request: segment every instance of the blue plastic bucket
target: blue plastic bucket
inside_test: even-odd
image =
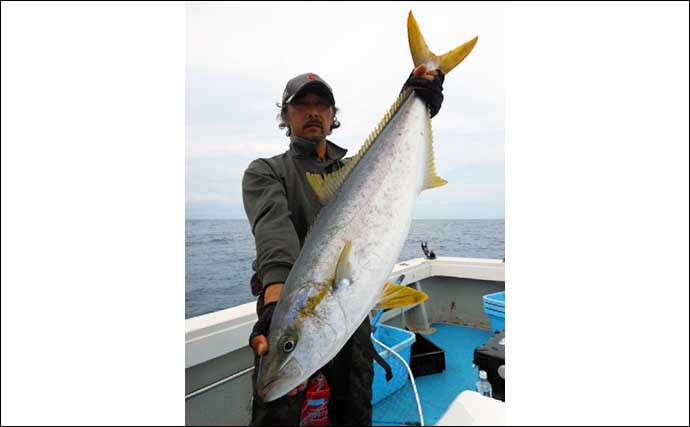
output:
[[[505,330],[505,313],[485,308],[484,310],[488,317],[493,331],[498,331]]]
[[[372,405],[386,398],[395,392],[408,382],[408,374],[407,370],[400,362],[397,357],[374,342],[374,348],[379,354],[392,368],[393,377],[390,381],[386,381],[386,376],[385,371],[378,363],[374,361],[374,376],[372,388]],[[409,331],[386,325],[378,325],[375,338],[400,355],[406,362],[409,366],[411,355],[411,346],[416,341],[415,334]]]
[[[504,312],[505,310],[505,291],[484,295],[483,298],[484,307],[491,309],[495,311]]]
[[[498,331],[505,330],[505,291],[489,294],[483,296],[483,308],[489,319],[493,331]]]

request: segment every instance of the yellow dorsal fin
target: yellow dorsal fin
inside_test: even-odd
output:
[[[413,91],[408,89],[401,93],[393,104],[389,109],[376,127],[364,142],[358,153],[354,156],[342,167],[338,170],[329,174],[324,175],[320,174],[306,173],[307,181],[322,205],[325,205],[332,200],[349,175],[370,148],[373,143]]]
[[[477,36],[453,50],[439,56],[433,53],[428,47],[416,21],[410,10],[408,17],[408,40],[415,68],[422,64],[426,64],[428,69],[439,69],[446,75],[461,62],[473,49],[478,39]]]
[[[409,287],[387,282],[384,288],[381,296],[374,308],[376,310],[406,307],[422,303],[428,299],[428,295],[425,293]]]
[[[351,172],[356,166],[388,123],[412,92],[409,89],[401,93],[376,127],[365,141],[358,153],[338,171],[326,175],[307,173],[306,177],[317,198],[323,206],[332,200]],[[411,11],[408,16],[408,39],[413,60],[415,67],[421,64],[426,64],[429,69],[440,69],[445,75],[456,66],[472,51],[477,41],[478,36],[451,51],[439,57],[430,51],[422,35],[418,25]],[[429,131],[429,157],[423,189],[434,188],[448,183],[436,174],[433,159],[431,134]]]
[[[427,131],[428,136],[427,143],[428,156],[426,170],[425,180],[423,185],[422,190],[434,188],[442,186],[449,182],[438,176],[435,166],[434,157],[433,142],[431,124],[431,120],[427,120],[428,127]]]

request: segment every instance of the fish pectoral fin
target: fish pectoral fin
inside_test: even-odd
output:
[[[412,306],[423,302],[428,299],[428,294],[406,286],[395,285],[394,283],[388,282],[385,286],[381,296],[374,308],[376,310],[398,308]]]
[[[335,284],[341,284],[343,280],[347,280],[352,281],[352,267],[349,259],[351,246],[351,241],[347,240],[342,250],[340,255],[336,266],[335,279]]]

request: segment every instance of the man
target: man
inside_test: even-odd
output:
[[[258,320],[250,337],[250,345],[256,354],[253,381],[255,386],[259,359],[268,351],[267,336],[272,315],[287,276],[303,245],[308,230],[322,207],[306,181],[306,173],[328,173],[338,170],[344,163],[345,150],[326,139],[340,124],[336,117],[337,110],[332,88],[316,74],[308,73],[294,77],[287,84],[282,97],[279,127],[290,137],[289,151],[268,159],[257,159],[250,164],[243,177],[243,197],[244,205],[255,239],[257,254],[253,267],[256,273],[252,279],[253,293],[259,295],[257,306]],[[328,413],[330,425],[371,425],[371,387],[373,379],[373,358],[375,354],[370,338],[370,324],[367,318],[335,358],[321,369],[328,382],[330,390]],[[273,402],[263,402],[254,390],[251,425],[298,425],[307,383],[304,383]],[[443,74],[438,71],[428,72],[422,64],[412,72],[402,88],[413,88],[418,96],[428,104],[432,118],[439,111],[443,98],[442,92]]]

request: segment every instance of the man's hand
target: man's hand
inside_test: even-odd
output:
[[[250,338],[250,344],[256,355],[260,356],[260,357],[266,354],[268,350],[268,345],[266,337],[268,334],[273,313],[275,309],[276,304],[274,301],[273,303],[265,304],[262,312],[254,326]]]
[[[417,95],[429,106],[430,112],[430,116],[433,117],[439,112],[444,98],[442,92],[442,87],[445,77],[443,73],[439,70],[427,71],[426,65],[420,65],[414,69],[405,83],[402,90],[409,88],[413,89]]]
[[[282,283],[269,285],[264,291],[264,306],[259,318],[255,324],[249,339],[251,347],[256,355],[260,357],[264,356],[268,351],[268,342],[266,337],[268,333],[273,314],[283,286]],[[288,396],[292,397],[305,389],[307,383],[306,381],[297,387],[288,392]]]

